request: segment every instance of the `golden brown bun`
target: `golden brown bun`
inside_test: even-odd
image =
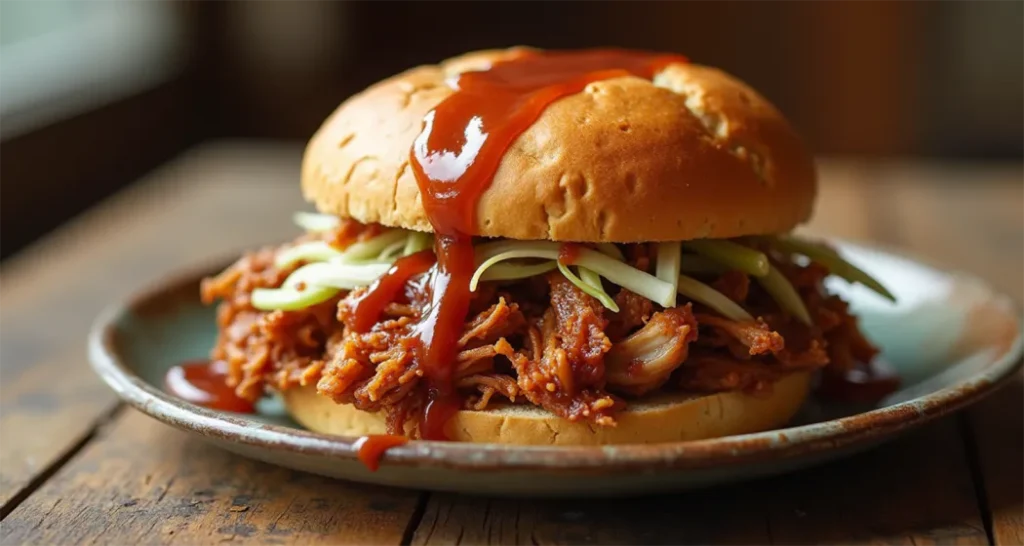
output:
[[[793,417],[808,395],[810,384],[810,373],[794,373],[775,383],[770,395],[762,397],[733,392],[698,397],[665,394],[631,402],[628,409],[617,416],[617,427],[603,427],[565,420],[535,406],[505,404],[482,411],[460,411],[447,423],[446,432],[454,441],[532,445],[599,445],[699,440],[762,431],[782,427]],[[317,394],[313,386],[285,390],[283,396],[287,409],[294,419],[307,428],[317,432],[348,436],[386,433],[383,415],[359,411],[349,404],[336,404],[327,397]]]
[[[651,81],[630,76],[592,83],[583,92],[555,101],[508,149],[490,187],[478,202],[477,235],[540,240],[629,242],[715,238],[789,231],[811,215],[817,184],[812,158],[784,117],[753,89],[717,69],[691,64],[672,64]],[[323,212],[371,223],[431,232],[409,161],[410,147],[423,126],[423,116],[453,92],[443,81],[453,74],[482,67],[513,54],[514,50],[473,52],[433,66],[417,67],[379,83],[343,103],[325,122],[308,144],[302,166],[302,192]]]

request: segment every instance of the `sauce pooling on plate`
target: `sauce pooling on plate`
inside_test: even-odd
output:
[[[219,361],[196,360],[185,362],[171,368],[165,376],[165,390],[171,394],[194,404],[213,409],[241,413],[253,413],[255,409],[253,403],[237,396],[233,388],[227,385],[228,367],[227,362]]]
[[[419,188],[425,212],[435,232],[436,267],[431,268],[425,285],[430,301],[415,331],[418,342],[414,353],[430,389],[420,426],[423,439],[445,439],[444,424],[461,406],[452,385],[452,365],[471,301],[469,283],[475,268],[472,234],[476,232],[476,209],[480,197],[487,188],[511,143],[534,123],[553,101],[580,92],[591,82],[631,75],[648,79],[669,64],[688,62],[682,56],[613,49],[574,51],[525,51],[482,70],[463,73],[449,83],[455,91],[425,116],[422,129],[410,152],[410,164]],[[366,313],[378,316],[389,299],[373,295],[375,291],[394,290],[390,283],[377,283],[369,292]],[[412,256],[395,262],[399,271]]]

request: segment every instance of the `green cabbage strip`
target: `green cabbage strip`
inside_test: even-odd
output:
[[[578,267],[580,279],[585,283],[594,288],[603,292],[603,284],[600,275],[584,267]]]
[[[773,267],[765,254],[732,241],[717,240],[685,241],[684,246],[721,265],[739,270],[752,275],[775,300],[782,309],[786,310],[808,325],[813,322],[805,305],[792,285],[777,269]],[[693,265],[707,267],[708,264],[702,264],[698,261]]]
[[[485,258],[478,266],[471,279],[469,287],[471,292],[475,292],[480,281],[489,268],[507,260],[521,258],[534,258],[558,261],[558,249],[536,248],[531,247],[528,241],[521,245],[516,245],[520,248],[514,248],[511,244],[500,248],[492,247],[497,252],[488,257],[487,249],[480,247],[477,251],[477,259]]]
[[[725,240],[694,240],[684,242],[683,246],[692,251],[712,259],[731,268],[736,269],[757,277],[763,277],[769,273],[769,262],[767,256],[763,253],[734,242]]]
[[[378,256],[377,259],[383,261],[391,261],[396,259],[404,254],[404,250],[408,243],[408,237],[404,240],[396,241],[383,249]]]
[[[673,299],[671,307],[675,307],[675,295],[677,291],[680,272],[681,246],[679,242],[661,242],[657,244],[656,253],[656,262],[655,277],[672,285]]]
[[[301,261],[310,262],[321,262],[340,258],[343,256],[343,252],[322,241],[312,241],[297,245],[279,252],[275,257],[275,267],[282,269],[287,268]]]
[[[578,276],[571,271],[570,267],[560,262],[556,262],[559,270],[568,280],[587,294],[597,299],[607,308],[614,312],[618,312],[619,308],[615,302],[602,288],[594,286],[584,281]]]
[[[548,260],[543,262],[532,264],[506,263],[498,263],[491,266],[483,273],[479,280],[486,281],[495,281],[514,280],[532,277],[543,274],[556,269],[557,265],[556,261]]]
[[[668,307],[674,303],[675,297],[672,285],[600,252],[587,248],[580,248],[578,257],[573,265],[586,268],[614,284],[626,288],[663,306]],[[471,290],[475,290],[483,271],[501,261],[516,258],[532,258],[558,261],[560,243],[548,241],[500,241],[481,245],[477,249],[477,260],[481,262],[471,281]]]
[[[414,232],[410,232],[403,251],[403,255],[410,255],[429,248],[433,245],[433,234],[413,231]]]
[[[293,221],[301,228],[308,232],[320,232],[333,230],[340,226],[340,218],[326,214],[307,212],[296,212],[293,216]]]
[[[317,262],[302,266],[287,277],[279,289],[259,288],[254,290],[250,300],[253,307],[262,310],[299,310],[325,301],[336,295],[342,289],[349,290],[370,284],[386,272],[391,266],[387,263],[350,264],[337,262]]]
[[[796,290],[786,278],[777,268],[770,266],[768,275],[755,278],[776,301],[780,307],[793,315],[805,324],[812,325],[812,320],[808,310]]]
[[[622,252],[615,244],[611,243],[599,243],[596,245],[598,250],[608,256],[616,259],[619,261],[624,261],[625,258]]]
[[[307,287],[303,290],[288,288],[273,289],[265,288],[257,288],[251,293],[250,302],[254,308],[266,311],[278,310],[291,311],[300,310],[326,301],[337,294],[339,290],[332,288],[315,288]]]
[[[279,252],[275,258],[275,266],[279,268],[287,268],[301,261],[308,262],[320,262],[333,261],[345,263],[356,263],[376,260],[387,250],[399,243],[404,247],[408,236],[407,232],[403,230],[391,230],[378,235],[370,240],[353,243],[344,250],[339,250],[322,241],[313,241],[297,245]]]
[[[874,291],[880,295],[894,302],[896,298],[888,289],[873,277],[844,259],[838,252],[823,244],[809,241],[790,236],[777,236],[767,239],[773,246],[781,251],[803,255],[827,267],[831,273],[851,283],[859,283]]]
[[[738,321],[747,321],[754,320],[752,316],[738,304],[713,288],[691,277],[684,275],[680,275],[678,281],[678,290],[680,294],[708,306],[727,318]]]
[[[362,241],[354,243],[347,247],[339,258],[343,261],[347,262],[373,259],[380,255],[386,248],[395,243],[400,241],[404,242],[408,236],[408,232],[400,229],[394,229],[382,233],[366,241]]]
[[[336,262],[320,262],[305,265],[293,272],[283,283],[283,288],[294,288],[301,283],[310,286],[319,288],[326,287],[349,290],[371,284],[391,268],[391,263],[369,263],[355,264]]]

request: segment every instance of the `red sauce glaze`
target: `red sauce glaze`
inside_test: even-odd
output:
[[[447,423],[462,407],[461,401],[452,393],[441,395],[435,391],[424,411],[420,428],[421,435],[424,439],[439,440],[445,440],[449,439],[444,429]]]
[[[572,265],[578,260],[580,252],[583,247],[582,245],[575,243],[562,243],[559,247],[558,261],[564,265]]]
[[[254,404],[236,395],[233,388],[227,385],[228,367],[226,362],[216,361],[197,360],[183,363],[170,369],[165,376],[165,391],[191,403],[213,409],[242,413],[253,413],[255,409]]]
[[[352,312],[346,316],[346,326],[357,332],[367,332],[379,319],[386,305],[394,301],[399,293],[403,291],[409,280],[428,271],[434,264],[436,260],[433,251],[425,250],[398,259],[386,273],[374,282],[362,296],[356,300]]]
[[[511,59],[495,63],[489,69],[461,74],[451,84],[456,91],[425,116],[423,129],[414,142],[410,155],[410,164],[418,184],[425,212],[434,229],[437,266],[431,273],[431,305],[416,329],[420,341],[417,356],[430,388],[430,400],[423,415],[421,435],[427,439],[444,439],[444,422],[459,408],[451,383],[452,367],[459,337],[470,306],[469,282],[475,266],[471,234],[476,231],[476,210],[479,198],[489,185],[509,145],[533,123],[553,101],[583,90],[591,82],[625,76],[650,78],[668,64],[688,61],[681,56],[612,49],[577,51],[524,52]]]
[[[408,443],[408,438],[402,436],[390,435],[370,435],[361,437],[354,443],[358,458],[369,470],[374,471],[378,470],[382,456],[387,449]]]
[[[879,370],[873,369],[869,371],[853,370],[843,375],[839,375],[828,373],[823,374],[819,388],[819,393],[823,398],[833,401],[847,403],[865,403],[876,402],[899,389],[901,382],[900,377],[886,370]]]

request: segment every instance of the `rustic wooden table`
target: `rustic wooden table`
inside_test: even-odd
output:
[[[624,500],[493,500],[351,484],[269,466],[225,453],[122,406],[85,364],[85,336],[90,322],[103,305],[170,271],[294,233],[289,213],[303,206],[296,183],[301,146],[245,143],[216,143],[198,147],[3,265],[0,388],[0,541],[5,544],[268,543],[432,544],[449,543],[891,543],[1024,544],[1022,387],[1019,379],[984,402],[863,455],[790,475],[706,491]],[[975,272],[1020,301],[1024,300],[1024,169],[1018,164],[1000,166],[905,163],[862,163],[835,160],[822,162],[823,187],[817,216],[809,231],[905,248],[940,265]]]

